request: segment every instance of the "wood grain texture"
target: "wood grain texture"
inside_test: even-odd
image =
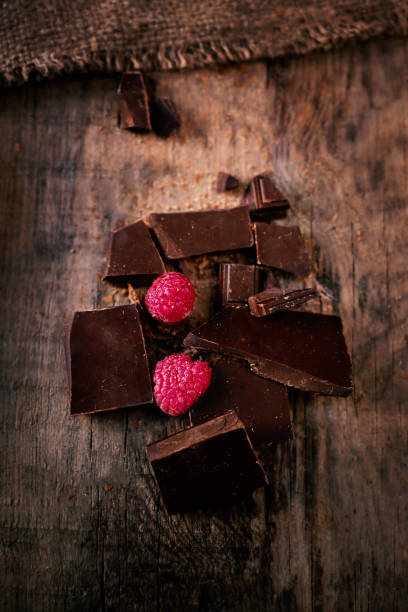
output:
[[[408,122],[407,41],[389,40],[278,62],[160,76],[160,89],[174,99],[183,123],[180,134],[166,141],[117,129],[115,79],[81,79],[31,86],[5,93],[0,102],[0,216],[2,296],[1,331],[1,554],[0,609],[37,611],[88,610],[404,610],[408,594],[406,580],[408,559],[407,524],[407,272]],[[240,193],[214,194],[217,172],[222,169],[244,180],[269,168],[292,205],[291,220],[299,224],[311,254],[316,279],[335,296],[329,307],[341,314],[354,366],[355,390],[351,399],[315,398],[291,391],[296,440],[265,452],[265,461],[271,485],[247,502],[230,509],[168,517],[163,510],[144,451],[145,445],[185,426],[188,419],[169,419],[152,408],[137,408],[117,413],[74,418],[69,416],[62,334],[74,310],[103,306],[112,289],[99,280],[109,230],[149,212],[235,205]]]

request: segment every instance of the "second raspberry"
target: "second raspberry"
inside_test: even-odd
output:
[[[176,324],[181,322],[189,316],[194,308],[195,300],[195,293],[193,285],[187,277],[179,272],[169,272],[158,277],[153,283],[146,295],[145,300],[146,308],[153,317],[167,324]]]

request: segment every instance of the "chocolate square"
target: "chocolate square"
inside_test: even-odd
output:
[[[212,366],[212,376],[210,385],[207,391],[192,407],[189,412],[191,425],[197,425],[207,421],[230,410],[234,410],[243,423],[251,440],[255,447],[264,443],[271,443],[283,441],[293,438],[293,434],[287,390],[283,385],[260,377],[250,371],[247,365],[234,360],[227,360],[221,357]]]
[[[134,304],[98,310],[75,312],[69,332],[67,353],[72,415],[88,414],[145,404],[153,401],[151,381],[143,333],[138,310]]]
[[[221,193],[227,191],[235,189],[239,186],[239,180],[233,176],[227,173],[223,172],[219,172],[217,176],[216,191],[217,193]]]
[[[289,203],[273,182],[266,175],[258,175],[253,177],[246,188],[242,202],[242,204],[247,205],[251,208],[258,209],[289,207]]]
[[[170,259],[175,259],[214,252],[248,248],[252,246],[254,241],[250,223],[249,213],[246,207],[237,207],[232,209],[210,210],[194,212],[154,213],[150,214],[148,222],[152,228],[166,256]]]
[[[120,96],[120,127],[123,129],[131,129],[147,131],[152,129],[150,118],[149,102],[149,98],[144,78],[141,72],[137,71],[130,71],[122,74],[121,80],[118,89],[118,93]]]
[[[159,487],[163,501],[169,513],[174,513],[206,507],[211,507],[234,503],[245,498],[254,490],[267,484],[267,479],[264,471],[256,456],[243,424],[235,412],[231,411],[202,424],[185,430],[147,446],[146,451]]]
[[[246,303],[249,297],[253,295],[259,291],[260,279],[260,271],[258,267],[253,265],[222,263],[219,268],[219,277],[220,291],[223,305],[230,303]]]
[[[310,262],[298,226],[284,226],[259,222],[255,224],[255,239],[257,254],[257,263],[260,264],[277,268],[303,276],[307,276],[310,272]]]
[[[184,341],[185,346],[222,353],[246,359],[255,373],[288,386],[292,386],[307,391],[331,395],[348,395],[352,390],[351,365],[343,335],[340,317],[295,311],[280,311],[269,317],[257,318],[252,316],[247,307],[228,305],[201,326],[188,334]]]
[[[148,228],[142,220],[112,232],[111,232],[106,265],[103,279],[116,284],[127,286],[127,282],[138,287],[150,285],[154,277],[165,272],[165,267]]]

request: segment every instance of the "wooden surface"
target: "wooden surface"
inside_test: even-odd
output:
[[[3,93],[0,101],[1,363],[1,552],[0,609],[51,612],[63,610],[280,610],[405,610],[408,596],[407,487],[407,276],[408,120],[407,41],[391,39],[285,61],[160,76],[160,87],[172,96],[184,122],[180,134],[166,141],[119,131],[116,122],[116,79],[86,78],[33,85]],[[145,455],[144,445],[184,426],[187,420],[166,418],[153,408],[124,410],[117,413],[73,418],[69,416],[62,333],[74,310],[106,306],[111,290],[95,276],[102,271],[108,230],[150,211],[235,205],[238,195],[214,195],[215,177],[220,168],[246,181],[253,173],[270,169],[292,205],[291,219],[299,223],[313,257],[315,278],[332,298],[322,309],[341,313],[354,367],[355,391],[349,399],[316,397],[291,392],[296,440],[268,451],[264,457],[271,484],[247,502],[229,509],[168,517],[163,509]]]

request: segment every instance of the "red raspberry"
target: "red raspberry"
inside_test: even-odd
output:
[[[162,411],[172,416],[180,415],[187,411],[207,389],[210,383],[212,371],[209,365],[203,361],[197,361],[193,362],[189,356],[185,354],[172,354],[156,364],[153,378],[155,386],[154,391],[155,400]]]
[[[155,318],[165,323],[172,324],[176,324],[182,321],[190,315],[193,309],[195,301],[195,294],[193,285],[187,277],[180,273],[176,272],[169,272],[158,277],[153,283],[146,295],[145,300],[146,307],[151,315]]]

